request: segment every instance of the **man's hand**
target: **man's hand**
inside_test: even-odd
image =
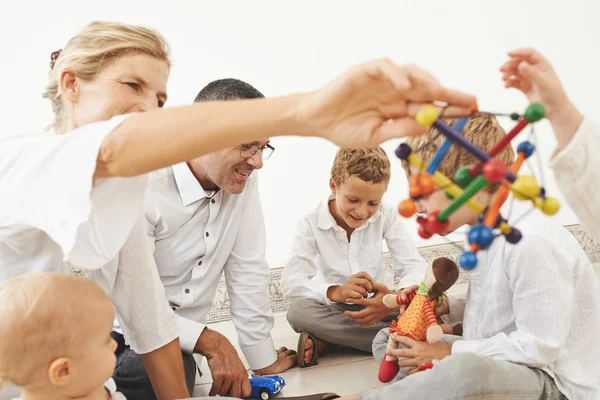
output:
[[[296,351],[287,349],[286,347],[282,347],[277,350],[277,359],[274,363],[267,367],[258,370],[254,370],[255,375],[269,375],[278,374],[283,372],[289,369],[296,364],[297,359],[297,355]]]
[[[377,283],[373,283],[373,290],[376,294],[375,296],[369,299],[362,298],[354,299],[348,299],[349,303],[362,305],[366,307],[359,311],[346,311],[344,314],[357,323],[362,326],[370,326],[389,314],[392,310],[385,305],[382,300],[385,295],[393,293],[385,285]]]
[[[251,387],[247,371],[238,355],[237,351],[225,337],[216,332],[206,328],[200,336],[196,345],[195,351],[206,356],[213,381],[209,396],[213,396],[217,395],[241,398],[249,397],[251,393]]]
[[[327,291],[327,296],[330,301],[343,303],[349,301],[349,299],[359,299],[365,297],[367,297],[368,293],[373,291],[373,284],[372,279],[368,273],[364,272],[360,272],[351,276],[347,283],[342,286],[330,286]]]
[[[398,357],[404,359],[399,360],[398,364],[400,368],[409,367],[415,367],[408,372],[411,374],[418,372],[418,368],[423,364],[432,363],[433,360],[441,360],[450,355],[452,347],[451,345],[440,341],[433,344],[418,341],[402,336],[393,333],[392,339],[397,342],[410,348],[404,349],[400,348],[388,351],[388,355]]]

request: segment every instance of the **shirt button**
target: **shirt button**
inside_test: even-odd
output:
[[[212,199],[211,202],[212,203],[214,204],[216,202],[215,199]]]
[[[185,291],[186,294],[189,294],[190,290],[186,288]]]
[[[202,265],[202,261],[199,261],[198,264],[198,266]]]
[[[207,231],[206,233],[206,237],[209,237],[209,233]]]
[[[176,307],[172,307],[172,310],[175,311],[176,311]]]

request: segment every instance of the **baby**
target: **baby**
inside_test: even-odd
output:
[[[114,314],[112,303],[99,286],[85,278],[71,275],[45,272],[24,274],[0,283],[0,373],[0,385],[10,383],[22,387],[21,400],[66,400],[75,398],[81,400],[125,400],[124,396],[117,392],[111,377],[116,363],[115,353],[116,343],[111,336]]]

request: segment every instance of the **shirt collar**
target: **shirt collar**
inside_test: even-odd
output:
[[[329,202],[335,198],[335,195],[330,195],[326,200],[322,202],[319,212],[317,227],[323,230],[327,230],[333,228],[339,230],[343,230],[337,223],[331,213],[329,209]],[[361,230],[366,228],[369,224],[374,222],[382,216],[381,205],[379,210],[368,220],[356,230]]]
[[[208,197],[208,195],[191,171],[187,163],[183,162],[184,163],[177,164],[172,167],[174,177],[183,205],[187,206],[201,199]]]

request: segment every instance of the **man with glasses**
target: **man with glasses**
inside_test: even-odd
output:
[[[241,350],[255,374],[275,374],[285,371],[296,363],[296,353],[283,347],[276,351],[270,334],[274,321],[270,308],[269,291],[270,269],[265,258],[266,237],[264,220],[255,170],[262,168],[264,162],[275,150],[267,141],[244,144],[154,172],[149,175],[145,199],[145,205],[148,233],[154,249],[154,257],[167,299],[178,316],[181,330],[180,338],[188,387],[193,393],[196,368],[192,353],[205,355],[214,381],[209,395],[248,397],[251,390],[247,371],[234,347],[225,337],[205,325],[205,318],[213,303],[221,275],[225,275],[232,319],[237,331]],[[209,83],[197,96],[194,102],[227,101],[265,97],[251,85],[236,79],[222,79]],[[140,359],[125,346],[125,350],[118,354],[117,369],[122,368],[150,391],[146,398],[152,398],[151,386]]]

